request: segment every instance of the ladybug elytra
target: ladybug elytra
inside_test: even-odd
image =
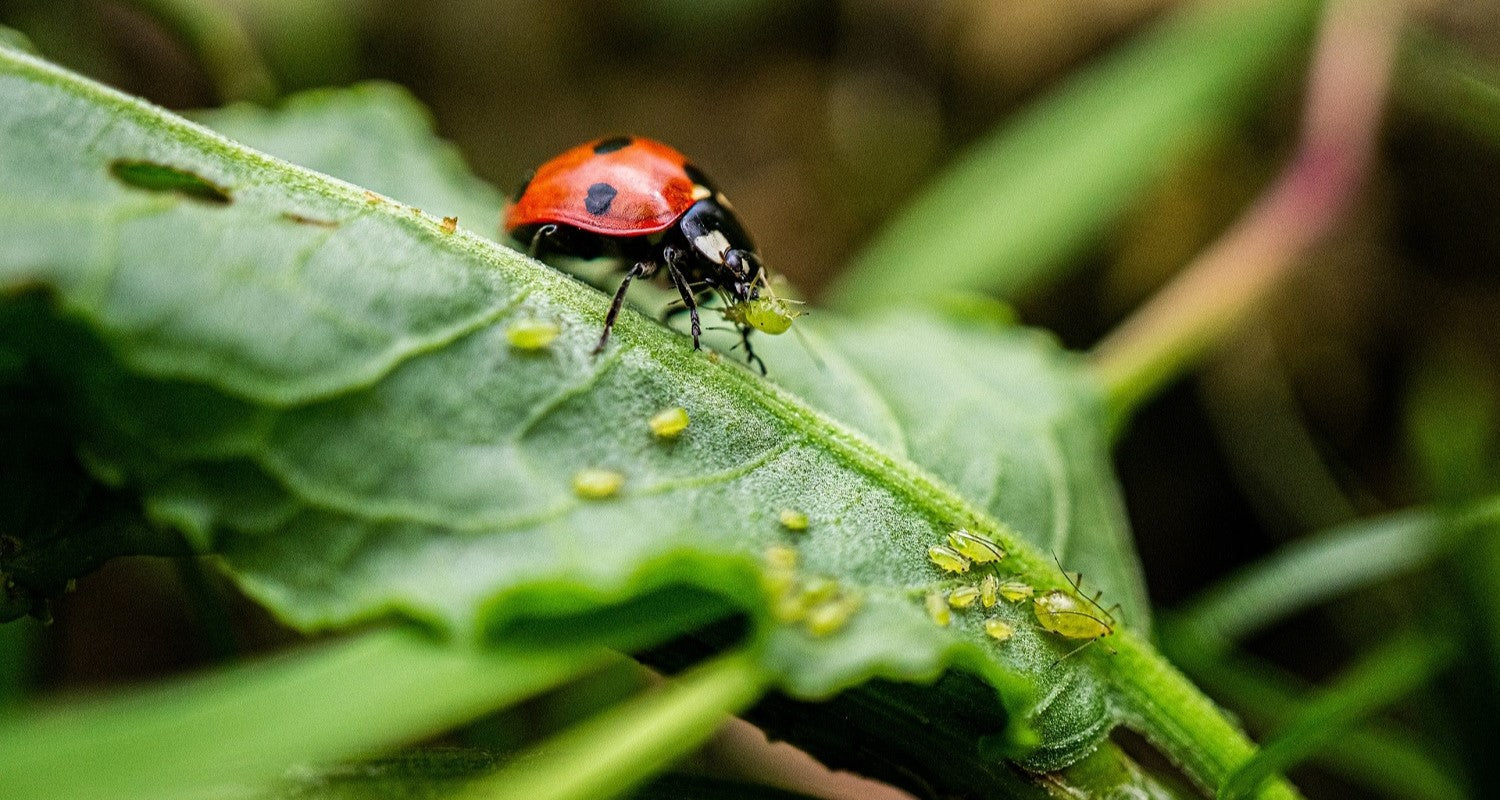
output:
[[[587,259],[606,257],[618,259],[626,271],[607,313],[595,354],[604,349],[630,284],[636,278],[648,279],[664,274],[678,292],[690,317],[694,347],[698,349],[701,330],[697,304],[710,292],[719,292],[731,309],[757,302],[765,279],[759,254],[725,198],[707,177],[674,148],[643,137],[617,136],[593,141],[568,150],[540,166],[515,195],[505,214],[504,231],[537,258],[558,255]],[[766,369],[751,348],[748,336],[754,322],[735,319],[748,360]]]

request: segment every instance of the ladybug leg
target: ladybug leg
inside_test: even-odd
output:
[[[604,327],[599,340],[591,354],[598,355],[605,348],[631,282],[638,277],[648,277],[655,272],[657,266],[654,262],[642,261],[634,264],[626,273],[614,297],[610,307],[606,315]]]
[[[667,268],[673,284],[678,291],[690,316],[690,326],[695,350],[700,348],[701,325],[696,302],[692,291],[676,263],[682,258],[682,252],[674,248],[667,248],[664,253]]]
[[[547,224],[539,227],[532,237],[528,250],[528,254],[533,258],[539,258],[542,246],[545,244],[547,239],[557,232],[558,226],[554,224]]]

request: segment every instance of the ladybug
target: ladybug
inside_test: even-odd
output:
[[[505,213],[504,231],[537,258],[559,255],[585,259],[608,257],[618,259],[625,273],[607,313],[595,353],[603,351],[632,280],[664,276],[678,292],[690,317],[694,348],[700,348],[699,301],[716,291],[738,315],[734,316],[748,360],[765,373],[764,363],[752,352],[748,336],[753,325],[746,321],[746,304],[757,303],[765,280],[761,260],[753,243],[724,196],[706,176],[673,147],[644,137],[612,136],[573,147],[540,166],[520,188]]]

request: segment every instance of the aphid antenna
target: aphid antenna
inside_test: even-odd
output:
[[[1098,591],[1091,597],[1082,590],[1083,573],[1079,572],[1070,573],[1062,566],[1055,552],[1053,554],[1054,561],[1072,586],[1078,596],[1099,610],[1108,621],[1107,625],[1104,620],[1094,619],[1109,628],[1113,634],[1113,628],[1117,623],[1116,618],[1110,609],[1105,608],[1099,601],[1103,594],[1102,590]],[[1111,608],[1117,610],[1122,609],[1117,602]]]
[[[1106,619],[1101,619],[1090,613],[1085,611],[1052,610],[1051,613],[1059,616],[1066,615],[1079,616],[1088,619],[1101,625],[1107,632],[1096,639],[1114,634],[1115,622],[1113,618],[1106,613]]]
[[[791,330],[795,335],[799,343],[808,354],[819,370],[825,374],[829,372],[826,362],[819,354],[817,350],[812,344],[810,339],[802,328],[794,325]]]
[[[1076,647],[1057,659],[1050,665],[1049,669],[1054,669],[1067,659],[1099,641],[1097,639],[1091,639]]]

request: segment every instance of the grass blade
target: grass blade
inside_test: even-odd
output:
[[[1316,4],[1307,0],[1273,0],[1255,3],[1209,4],[1186,11],[1086,72],[966,154],[898,216],[859,257],[833,295],[841,304],[875,306],[983,286],[1009,297],[1057,273],[1094,241],[1207,123],[1224,120],[1242,108],[1256,85],[1308,32]]]

